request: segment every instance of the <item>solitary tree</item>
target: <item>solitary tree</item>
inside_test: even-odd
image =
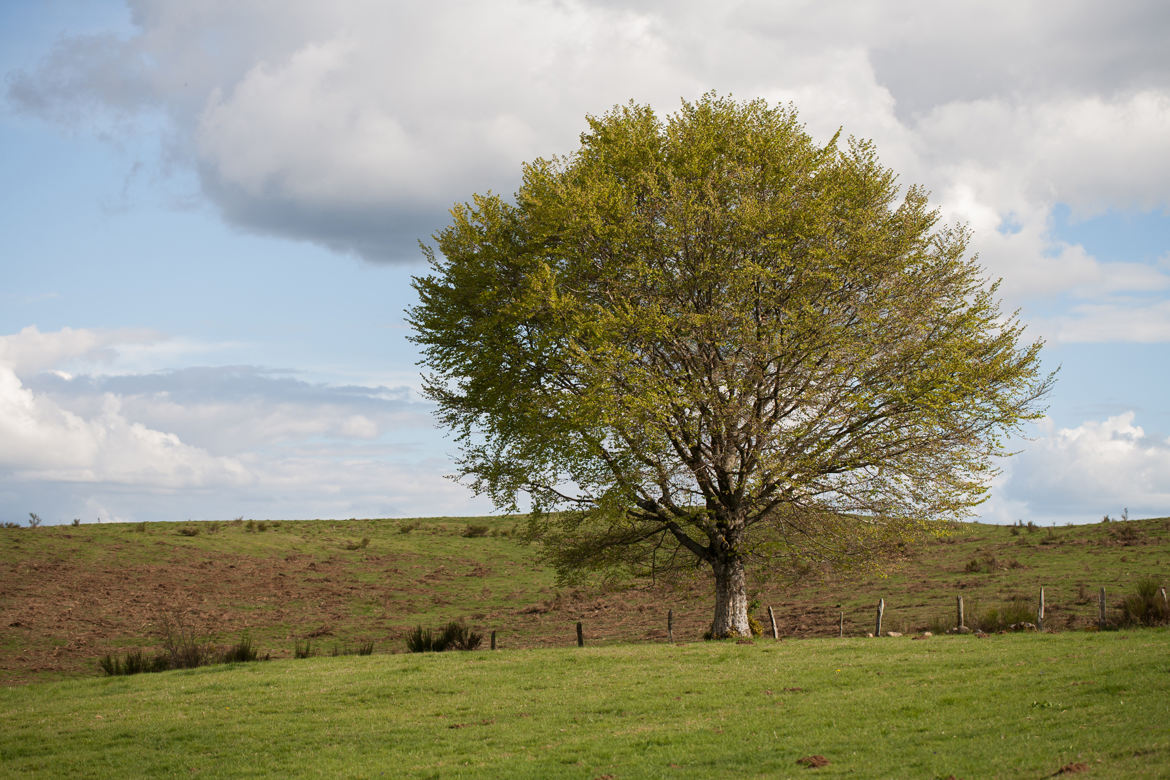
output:
[[[434,236],[438,249],[424,246],[431,273],[413,280],[420,300],[408,313],[430,373],[425,390],[462,444],[461,475],[502,508],[516,510],[525,495],[534,509],[531,527],[560,571],[625,563],[647,573],[710,565],[715,583],[714,637],[748,634],[746,564],[759,563],[774,571],[874,562],[877,552],[931,530],[934,520],[966,517],[984,498],[1006,435],[1037,415],[1054,377],[1040,373],[1040,341],[1025,343],[1016,315],[1002,316],[995,291],[969,253],[966,229],[942,226],[921,187],[900,188],[866,141],[813,143],[792,109],[707,95],[665,119],[634,103],[592,119],[577,152],[527,164],[514,203],[489,193],[452,209],[452,222]]]

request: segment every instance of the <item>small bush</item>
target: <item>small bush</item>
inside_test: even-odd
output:
[[[1034,605],[1026,597],[1015,597],[1008,603],[999,607],[993,607],[975,618],[973,627],[988,633],[999,631],[1009,630],[1013,625],[1024,623],[1034,623],[1036,616]]]
[[[1170,623],[1170,613],[1162,596],[1160,583],[1152,578],[1145,578],[1136,585],[1135,592],[1125,597],[1120,605],[1122,613],[1120,623],[1121,627],[1138,626],[1155,626]]]
[[[30,512],[29,517],[28,524],[30,528],[36,528],[40,526],[42,522],[41,518],[35,513]]]
[[[80,526],[81,522],[80,518],[73,518],[71,525],[75,527]]]
[[[199,640],[194,631],[178,618],[165,617],[163,621],[163,645],[170,669],[190,669],[209,664],[217,655],[209,643]]]
[[[305,640],[303,643],[299,640],[294,643],[294,658],[299,659],[307,658],[311,657],[311,644],[310,640]]]
[[[369,544],[369,537],[364,537],[359,541],[353,541],[345,543],[345,549],[352,551],[366,548]]]
[[[163,653],[148,659],[141,650],[128,652],[123,658],[108,654],[99,660],[99,666],[107,676],[119,676],[132,675],[141,673],[166,671],[170,668],[167,656]]]
[[[367,656],[372,655],[374,646],[373,641],[368,641],[361,643],[354,648],[346,647],[336,644],[334,646],[331,654],[333,657],[353,655],[362,656]]]
[[[17,523],[9,521],[6,521],[3,525],[4,528],[8,528],[12,529],[19,528],[22,527]]]
[[[189,525],[179,528],[178,533],[183,536],[188,537],[193,537],[199,535],[200,531],[199,527],[193,524],[189,524]]]
[[[223,653],[221,657],[221,663],[230,663],[251,662],[259,660],[259,655],[258,651],[247,634],[244,634],[238,642]]]
[[[468,651],[477,649],[482,642],[482,635],[470,630],[461,623],[452,621],[442,629],[434,632],[419,625],[406,635],[406,646],[408,651],[413,653],[422,652],[442,652],[448,650],[463,650]]]
[[[133,526],[133,531],[140,533],[145,533],[147,529],[146,528],[146,521],[141,521],[143,522],[138,523]]]
[[[403,534],[407,534],[412,532],[420,527],[420,523],[416,522],[411,523],[404,523],[398,527],[399,532]]]
[[[485,525],[468,525],[463,531],[462,536],[466,538],[478,538],[487,536],[490,530],[489,526]]]

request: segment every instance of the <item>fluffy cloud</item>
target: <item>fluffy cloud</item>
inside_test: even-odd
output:
[[[1159,209],[1169,204],[1170,160],[1162,138],[1170,115],[1170,77],[1163,51],[1168,12],[1156,4],[1118,1],[1105,13],[1090,1],[1060,4],[962,2],[928,8],[915,0],[843,11],[821,3],[552,2],[513,0],[488,5],[450,0],[417,6],[350,1],[325,5],[305,0],[274,6],[258,2],[181,4],[132,0],[133,35],[91,35],[64,39],[34,71],[13,74],[7,94],[18,107],[60,120],[118,122],[159,114],[168,121],[168,154],[191,165],[226,219],[250,229],[304,239],[378,260],[417,260],[415,242],[443,224],[446,207],[476,191],[513,189],[522,160],[569,150],[585,116],[631,98],[668,110],[708,89],[796,102],[815,133],[826,136],[843,123],[848,131],[875,138],[887,161],[910,181],[923,181],[940,195],[951,217],[967,219],[987,235],[1010,213],[1024,227],[1009,240],[987,243],[985,257],[996,272],[1021,277],[1022,293],[1064,283],[1052,272],[1054,254],[1073,266],[1072,280],[1101,275],[1075,248],[1045,245],[1051,205],[1063,201],[1077,214],[1124,208]]]
[[[1045,522],[1083,522],[1099,518],[1105,514],[1117,515],[1126,507],[1132,516],[1165,516],[1170,509],[1170,441],[1149,436],[1136,422],[1136,414],[1131,411],[1098,421],[1087,421],[1073,428],[1057,428],[1049,421],[1044,421],[1035,440],[1028,443],[1026,450],[1008,461],[994,497],[983,514],[985,518],[999,522],[1013,522],[1017,519],[1030,519]]]
[[[67,411],[43,396],[37,396],[24,387],[11,365],[0,364],[0,439],[4,444],[0,451],[0,469],[9,470],[19,479],[77,482],[110,482],[162,487],[192,487],[225,482],[231,484],[249,481],[249,476],[241,464],[234,459],[213,457],[204,451],[184,444],[176,435],[152,429],[125,418],[116,397],[106,395],[100,413],[87,419]]]

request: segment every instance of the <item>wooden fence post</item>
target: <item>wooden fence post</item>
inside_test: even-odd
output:
[[[1043,586],[1040,589],[1037,613],[1037,630],[1042,632],[1045,616],[1045,592]]]
[[[839,637],[843,639],[844,633],[844,611],[841,609],[839,617]]]
[[[876,617],[875,637],[881,637],[881,628],[885,607],[884,598],[880,598],[878,603]]]
[[[490,649],[494,651],[497,647],[496,630],[492,630],[490,637]]]
[[[1099,630],[1106,630],[1106,588],[1101,586],[1099,594]]]
[[[1170,601],[1167,597],[1167,592],[1165,587],[1161,587],[1160,592],[1163,602],[1163,610],[1170,618]]]
[[[673,611],[668,609],[668,639],[670,643],[674,643],[673,634]]]
[[[965,619],[964,600],[962,594],[957,597],[957,622],[956,631],[961,633],[965,627]]]
[[[774,640],[778,640],[778,632],[773,609],[770,605],[768,609],[771,625],[772,635]]]
[[[584,647],[584,642],[582,622],[578,621],[576,624],[576,628],[577,640],[578,647]]]

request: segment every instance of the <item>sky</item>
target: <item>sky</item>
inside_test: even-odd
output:
[[[391,2],[376,0],[208,0],[204,2],[49,0],[0,4],[0,522],[25,523],[33,511],[46,522],[468,515],[491,512],[491,503],[450,478],[458,448],[434,422],[403,313],[414,300],[410,277],[427,272],[418,244],[448,223],[448,208],[478,192],[514,193],[523,161],[572,152],[588,117],[633,100],[667,114],[707,92],[795,105],[812,136],[826,142],[836,130],[871,140],[902,182],[924,184],[947,222],[968,224],[989,279],[999,278],[1004,311],[1018,310],[1030,337],[1046,339],[1045,366],[1061,370],[1045,416],[1018,438],[979,515],[984,522],[1064,523],[1170,514],[1170,66],[1170,5],[1147,0],[891,2],[856,4],[784,1],[534,0]]]

